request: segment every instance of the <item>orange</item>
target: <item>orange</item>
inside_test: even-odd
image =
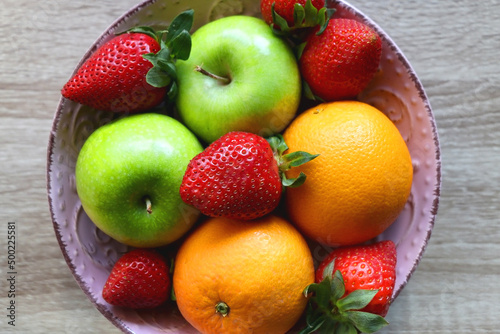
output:
[[[321,243],[333,246],[358,244],[376,237],[394,222],[404,207],[410,193],[413,175],[411,156],[404,140],[396,127],[385,114],[370,105],[355,101],[340,101],[321,104],[302,113],[288,127],[283,136],[291,152],[299,150],[321,155],[315,159],[287,172],[287,177],[295,177],[302,171],[308,177],[301,187],[287,189],[286,198],[287,210],[290,218],[304,234]]]
[[[314,270],[313,261],[309,248],[301,234],[288,222],[276,216],[270,215],[252,221],[240,221],[223,218],[211,218],[205,222],[190,235],[181,246],[176,257],[173,279],[174,290],[180,312],[189,323],[202,333],[266,333],[273,334],[286,333],[298,320],[306,307],[307,299],[302,293],[307,285],[314,282]]]

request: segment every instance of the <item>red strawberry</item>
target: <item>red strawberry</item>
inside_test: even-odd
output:
[[[395,283],[396,250],[395,245],[392,241],[388,240],[366,246],[355,246],[336,249],[321,263],[316,272],[316,282],[321,282],[325,276],[332,274],[337,270],[341,271],[346,287],[345,295],[355,290],[362,289],[379,290],[374,299],[362,310],[367,312],[374,313],[384,316],[387,314]],[[333,271],[329,273],[325,273],[325,268],[334,261]]]
[[[135,249],[122,256],[115,264],[104,286],[102,294],[104,298],[109,304],[136,309],[153,308],[162,304],[169,298],[171,286],[171,281],[169,275],[169,269],[163,256],[153,249]]]
[[[314,95],[325,101],[329,101],[353,98],[363,90],[373,78],[378,69],[381,56],[381,40],[378,34],[365,24],[349,19],[331,19],[323,32],[318,35],[314,31],[307,37],[305,46],[299,60],[301,73],[305,81]]]
[[[395,244],[389,240],[369,245],[354,246],[339,248],[331,252],[327,258],[320,264],[316,272],[316,282],[308,286],[304,292],[307,295],[312,292],[311,302],[317,304],[315,310],[308,313],[308,327],[311,331],[315,325],[323,321],[328,328],[348,327],[367,333],[371,333],[388,324],[383,318],[388,312],[395,284],[397,255]],[[302,333],[312,333],[306,330]]]
[[[262,15],[265,22],[270,25],[275,23],[282,30],[287,30],[287,28],[311,27],[324,22],[326,7],[322,12],[321,10],[325,5],[325,0],[261,0],[260,6]],[[323,22],[318,20],[318,14],[323,16],[322,17]],[[305,10],[306,6],[309,6],[307,11]],[[288,26],[282,26],[284,22]],[[279,20],[283,22],[278,22]]]
[[[246,132],[230,132],[212,143],[201,153],[191,160],[188,166],[180,188],[181,198],[187,203],[199,209],[203,214],[214,217],[221,216],[236,219],[248,220],[258,218],[274,210],[280,201],[283,186],[297,186],[303,183],[306,175],[302,174],[296,179],[286,179],[283,172],[293,166],[297,166],[311,160],[317,156],[302,152],[295,152],[285,155],[281,154],[288,148],[280,136],[270,138],[269,142],[261,136]]]
[[[177,89],[175,81],[175,59],[185,59],[189,56],[191,45],[190,36],[188,32],[191,27],[193,14],[191,10],[180,14],[172,21],[171,30],[157,32],[148,27],[138,27],[112,38],[93,53],[77,71],[75,75],[65,84],[61,92],[64,97],[99,110],[127,113],[144,111],[159,105],[166,97],[173,98]]]

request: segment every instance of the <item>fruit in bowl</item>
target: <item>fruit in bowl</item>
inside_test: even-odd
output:
[[[275,35],[263,21],[253,17],[237,15],[217,20],[205,25],[193,33],[193,46],[189,59],[177,63],[177,72],[179,84],[179,95],[176,101],[178,111],[183,122],[205,142],[210,143],[230,131],[247,131],[267,136],[281,132],[296,114],[301,95],[301,81],[297,63],[291,49],[284,40]]]
[[[106,124],[133,116],[97,109],[63,98],[56,113],[48,150],[48,196],[56,234],[63,253],[77,281],[101,312],[123,331],[133,333],[157,333],[168,331],[194,334],[195,330],[183,316],[173,301],[168,301],[153,309],[134,309],[114,306],[107,302],[102,295],[103,289],[113,267],[122,254],[130,252],[131,248],[104,233],[90,217],[78,193],[79,183],[75,176],[75,167],[84,142]],[[391,39],[373,22],[356,9],[344,2],[335,2],[334,6],[335,12],[330,19],[348,19],[363,23],[368,26],[381,37],[381,53],[378,69],[369,82],[353,99],[373,106],[387,116],[398,130],[411,156],[412,168],[412,180],[411,191],[398,216],[389,227],[366,242],[373,243],[389,239],[394,243],[397,254],[391,298],[391,303],[403,288],[415,269],[422,255],[431,232],[439,198],[440,174],[439,145],[433,115],[421,85],[404,56]],[[181,1],[174,3],[158,0],[142,3],[123,16],[104,33],[91,50],[95,50],[113,38],[115,33],[122,32],[139,25],[164,29],[173,21],[177,14],[188,8],[194,9],[194,31],[222,16],[238,14],[261,17],[258,1],[233,2],[231,7],[218,1]],[[304,254],[304,260],[313,260],[316,266],[330,254],[334,246],[308,239],[312,259]],[[186,236],[157,250],[174,260],[177,250],[205,223],[203,217],[198,225],[194,225]],[[226,307],[220,302],[213,306],[215,315],[231,320],[231,303],[224,299]],[[161,114],[168,113],[173,101],[166,101],[147,111]],[[304,317],[291,331],[297,332],[306,325],[314,324],[315,318]],[[303,294],[303,300],[314,302],[317,292],[310,286]],[[286,200],[272,213],[286,217]],[[325,273],[331,282],[340,283],[338,275],[333,271]],[[303,105],[314,107],[320,103],[302,98]],[[256,294],[249,295],[241,294],[242,298],[252,301]],[[90,50],[82,60],[80,67],[92,55]],[[260,236],[265,246],[268,235],[263,232]],[[148,207],[146,200],[140,208],[147,212]],[[203,272],[199,275],[218,274],[214,268],[212,273]],[[296,113],[302,113],[307,109],[300,106]],[[211,245],[203,248],[208,254],[211,250]],[[313,179],[311,173],[303,186]],[[347,282],[350,278],[343,274],[342,280]],[[307,164],[319,161],[321,156]],[[172,269],[175,277],[175,260]],[[263,319],[255,318],[255,324]],[[343,296],[337,296],[339,303]],[[197,16],[197,12],[207,14]],[[311,154],[319,153],[312,149]]]
[[[83,208],[97,227],[119,242],[136,247],[160,247],[175,241],[185,234],[197,220],[200,212],[185,205],[181,198],[178,190],[188,163],[194,156],[202,151],[202,146],[194,135],[178,121],[165,115],[153,113],[144,113],[118,119],[100,127],[89,136],[79,153],[75,168],[76,189]]]

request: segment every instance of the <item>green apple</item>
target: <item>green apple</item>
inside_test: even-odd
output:
[[[204,149],[194,134],[178,121],[162,114],[147,113],[124,117],[99,128],[91,134],[84,144],[78,156],[75,170],[76,188],[84,210],[96,226],[111,237],[125,244],[136,247],[155,247],[165,245],[176,240],[189,230],[199,216],[199,212],[182,201],[179,192],[183,176],[190,160]]]
[[[272,135],[283,130],[295,116],[301,98],[301,79],[296,59],[289,45],[282,39],[274,34],[269,26],[263,21],[257,18],[246,16],[229,16],[206,24],[193,33],[191,54],[187,61],[177,61],[177,72],[179,89],[176,104],[179,115],[184,123],[205,142],[210,143],[228,132],[237,130],[251,132],[264,136]]]

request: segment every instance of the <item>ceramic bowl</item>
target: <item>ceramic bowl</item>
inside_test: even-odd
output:
[[[121,254],[127,251],[127,247],[115,241],[103,233],[91,222],[82,208],[75,187],[75,164],[79,150],[86,139],[95,129],[111,120],[114,115],[89,108],[62,98],[55,114],[48,147],[47,176],[48,198],[56,236],[66,261],[79,285],[98,310],[116,326],[127,333],[192,333],[196,332],[181,316],[176,308],[168,305],[153,311],[136,311],[113,307],[105,302],[101,295],[102,288],[113,264]],[[441,181],[440,150],[435,120],[428,99],[420,81],[402,52],[386,33],[372,20],[344,1],[332,1],[337,10],[336,16],[351,18],[364,22],[376,30],[382,38],[383,46],[380,70],[369,86],[358,98],[382,110],[396,125],[407,143],[413,161],[414,173],[413,187],[407,204],[395,223],[381,235],[378,239],[391,239],[396,243],[398,256],[397,277],[393,299],[401,292],[419,263],[430,237],[438,207]],[[95,50],[115,33],[137,25],[164,27],[181,11],[191,8],[195,10],[194,29],[212,20],[225,16],[239,14],[259,16],[259,0],[147,0],[133,8],[114,22],[98,39],[83,57],[77,67]],[[316,260],[326,254],[327,250],[320,247],[313,250]]]

